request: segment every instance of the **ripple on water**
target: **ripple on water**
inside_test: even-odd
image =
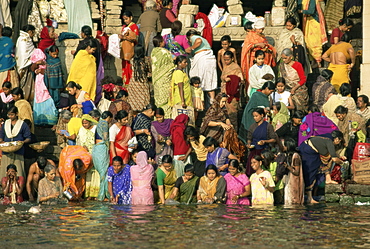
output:
[[[234,205],[173,205],[151,206],[120,206],[96,202],[73,203],[67,206],[42,206],[42,214],[31,214],[27,212],[31,204],[16,205],[17,214],[5,214],[5,206],[0,206],[0,228],[1,248],[26,247],[31,248],[44,248],[51,245],[55,248],[65,248],[69,246],[76,248],[111,248],[119,246],[121,248],[219,248],[239,248],[245,246],[268,248],[277,247],[291,248],[304,247],[333,248],[351,248],[356,247],[365,248],[370,245],[370,206],[352,206],[326,205],[304,206],[250,207]]]

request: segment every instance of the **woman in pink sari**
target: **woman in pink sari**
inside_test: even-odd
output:
[[[250,205],[250,201],[249,201],[248,197],[251,193],[251,187],[249,179],[244,173],[241,173],[241,168],[238,160],[231,160],[229,164],[228,169],[229,173],[224,176],[227,185],[226,192],[227,199],[226,204],[233,204]]]
[[[123,163],[126,164],[128,163],[130,155],[128,148],[128,141],[133,137],[133,133],[131,127],[127,126],[128,120],[128,113],[124,110],[120,110],[114,118],[118,121],[109,128],[110,151],[110,162],[112,165],[112,160],[115,156],[119,156],[123,159]]]
[[[148,163],[146,151],[141,151],[137,154],[136,161],[137,165],[133,165],[130,169],[132,185],[133,186],[132,193],[132,205],[153,205],[154,201],[153,192],[151,186],[152,179],[154,174],[154,170],[152,165]]]

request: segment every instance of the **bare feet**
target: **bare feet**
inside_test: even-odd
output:
[[[313,204],[318,204],[320,202],[318,202],[313,199],[310,199],[312,200],[308,203]]]
[[[331,180],[329,181],[324,182],[327,184],[338,184],[338,182]]]

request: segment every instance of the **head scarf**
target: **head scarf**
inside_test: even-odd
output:
[[[273,116],[272,124],[275,129],[278,123],[280,120],[281,125],[282,125],[288,122],[290,118],[289,111],[285,104],[282,102],[280,102],[281,107],[278,113]]]
[[[265,19],[263,18],[259,18],[254,22],[253,27],[255,29],[260,29],[265,28]]]
[[[49,28],[52,28],[48,26],[45,26],[42,30],[40,35],[41,39],[41,41],[39,43],[38,48],[42,50],[44,52],[46,48],[51,47],[49,46],[55,45],[55,40],[54,38],[50,38],[49,33]]]
[[[215,100],[209,109],[208,109],[203,121],[202,128],[201,126],[200,133],[203,134],[204,134],[208,126],[209,122],[213,121],[222,122],[226,122],[227,116],[228,118],[228,113],[226,108],[225,105],[222,109],[220,106],[220,103],[222,99],[222,93],[220,93],[216,95]]]
[[[172,123],[170,127],[171,134],[177,129],[182,129],[182,131],[184,131],[186,127],[186,123],[188,122],[189,118],[186,114],[180,114],[180,115],[176,117],[174,121]]]
[[[86,120],[93,124],[94,125],[95,125],[99,122],[97,121],[93,118],[93,117],[88,114],[84,114],[83,116],[82,114],[82,120]]]

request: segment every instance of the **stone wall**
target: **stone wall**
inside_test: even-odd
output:
[[[342,205],[350,205],[354,204],[358,202],[365,203],[370,203],[370,185],[355,184],[337,185],[330,184],[325,186],[325,199],[327,203],[339,203]]]

